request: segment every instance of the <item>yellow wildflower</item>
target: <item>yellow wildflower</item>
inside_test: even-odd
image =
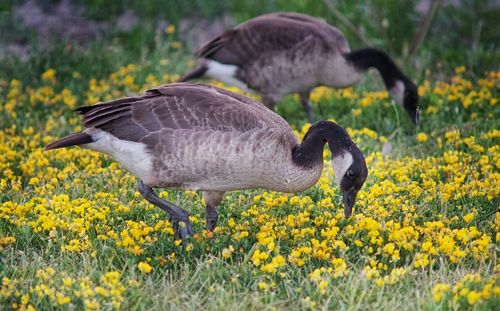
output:
[[[147,274],[151,272],[153,269],[148,263],[144,262],[140,262],[138,265],[139,270]]]

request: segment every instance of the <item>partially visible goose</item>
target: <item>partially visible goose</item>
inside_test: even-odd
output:
[[[357,193],[367,177],[367,169],[363,155],[344,129],[332,122],[321,121],[313,125],[300,143],[284,119],[257,102],[246,97],[218,88],[201,84],[175,83],[146,91],[144,95],[116,100],[76,109],[83,117],[84,131],[70,135],[47,145],[45,150],[77,145],[108,154],[122,165],[139,179],[139,191],[146,200],[166,211],[171,217],[176,233],[183,238],[194,233],[186,211],[158,197],[152,189],[156,187],[191,190],[202,190],[206,206],[207,230],[214,230],[218,216],[216,209],[226,191],[254,188],[262,188],[283,192],[295,192],[304,190],[314,185],[321,175],[323,166],[323,146],[328,143],[333,156],[332,161],[336,181],[342,190],[346,216],[350,216]]]
[[[201,60],[198,67],[181,78],[180,82],[201,77],[213,78],[262,95],[263,103],[273,110],[275,105],[285,94],[298,93],[310,122],[313,123],[312,107],[309,101],[310,93],[315,87],[323,85],[338,88],[348,87],[358,83],[369,68],[376,68],[380,73],[385,85],[395,101],[404,106],[414,124],[418,124],[418,95],[416,85],[401,72],[392,60],[382,51],[372,48],[351,51],[345,38],[339,30],[320,19],[296,13],[273,13],[257,17],[223,33],[199,49],[196,54]]]

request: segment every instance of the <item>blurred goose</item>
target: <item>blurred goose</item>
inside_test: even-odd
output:
[[[317,18],[297,13],[273,13],[257,17],[223,33],[200,48],[196,54],[201,60],[198,67],[181,78],[180,82],[201,77],[214,78],[247,91],[261,93],[263,102],[267,107],[274,109],[275,104],[284,96],[291,93],[298,93],[309,120],[313,123],[312,107],[309,101],[310,93],[315,87],[323,85],[338,88],[348,87],[358,83],[369,68],[376,68],[380,73],[386,87],[394,100],[405,108],[414,123],[418,124],[418,95],[416,85],[401,72],[392,60],[382,51],[372,48],[351,51],[343,34],[336,28]]]
[[[146,91],[144,95],[120,99],[79,108],[75,111],[82,115],[85,128],[82,132],[72,134],[47,145],[45,150],[77,145],[108,154],[139,179],[138,190],[146,200],[164,210],[171,216],[176,234],[183,239],[194,233],[187,212],[179,207],[158,197],[152,189],[156,187],[186,190],[202,190],[206,208],[206,225],[208,230],[214,230],[218,217],[216,209],[226,191],[254,188],[261,188],[283,192],[298,192],[313,186],[321,176],[323,165],[323,150],[325,143],[329,144],[336,181],[342,190],[346,216],[350,216],[357,193],[367,177],[367,169],[363,155],[344,129],[335,123],[327,121],[321,121],[313,125],[300,143],[285,120],[259,103],[246,97],[215,87],[202,84],[175,83]]]

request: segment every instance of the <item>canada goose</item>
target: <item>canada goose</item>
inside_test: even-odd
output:
[[[183,76],[180,81],[203,77],[213,78],[229,84],[237,86],[247,91],[260,93],[264,104],[273,110],[275,105],[285,94],[298,93],[309,120],[313,124],[312,106],[309,101],[310,93],[315,87],[323,85],[338,88],[351,86],[359,82],[368,69],[374,67],[379,71],[388,90],[394,100],[404,107],[414,123],[418,124],[418,93],[415,84],[401,72],[392,60],[382,51],[372,48],[367,48],[351,52],[345,37],[338,29],[317,18],[297,13],[274,13],[259,16],[223,33],[200,48],[195,54],[202,60],[197,68]]]
[[[77,145],[108,154],[139,179],[139,191],[146,200],[164,210],[171,216],[176,234],[183,239],[194,233],[186,211],[158,197],[151,188],[156,187],[191,190],[202,190],[206,208],[206,226],[208,230],[214,230],[218,217],[216,208],[227,191],[255,188],[262,188],[283,192],[295,192],[304,190],[315,184],[321,175],[323,166],[323,146],[328,142],[332,155],[332,162],[336,182],[342,190],[346,217],[350,216],[357,193],[367,177],[367,169],[364,156],[345,131],[334,122],[321,121],[313,125],[300,143],[284,119],[252,99],[215,87],[202,84],[174,83],[146,91],[144,95],[120,99],[76,109],[83,117],[84,131],[70,135],[47,145],[45,150]]]

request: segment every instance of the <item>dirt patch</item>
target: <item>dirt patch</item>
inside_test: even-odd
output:
[[[108,37],[114,33],[124,33],[132,31],[136,26],[140,25],[140,19],[134,11],[128,10],[117,17],[106,21],[98,21],[90,19],[85,16],[85,7],[73,0],[63,0],[57,3],[46,0],[29,0],[23,4],[13,7],[10,17],[11,21],[11,27],[6,27],[3,38],[0,30],[0,59],[11,56],[24,60],[29,59],[32,50],[50,50],[56,42],[66,42],[72,45],[84,46],[90,42]],[[188,47],[194,50],[220,33],[236,24],[232,17],[225,15],[215,19],[185,18],[178,24],[179,37]],[[155,27],[158,32],[163,32],[169,21],[159,17]],[[13,36],[12,33],[20,33],[22,36]]]
[[[14,8],[14,17],[21,22],[23,26],[36,32],[40,43],[44,45],[50,45],[55,39],[71,41],[79,43],[83,43],[96,38],[99,33],[109,32],[110,26],[108,22],[97,22],[83,18],[84,8],[76,5],[71,0],[64,0],[54,5],[43,8],[36,1],[30,0],[24,4]]]

